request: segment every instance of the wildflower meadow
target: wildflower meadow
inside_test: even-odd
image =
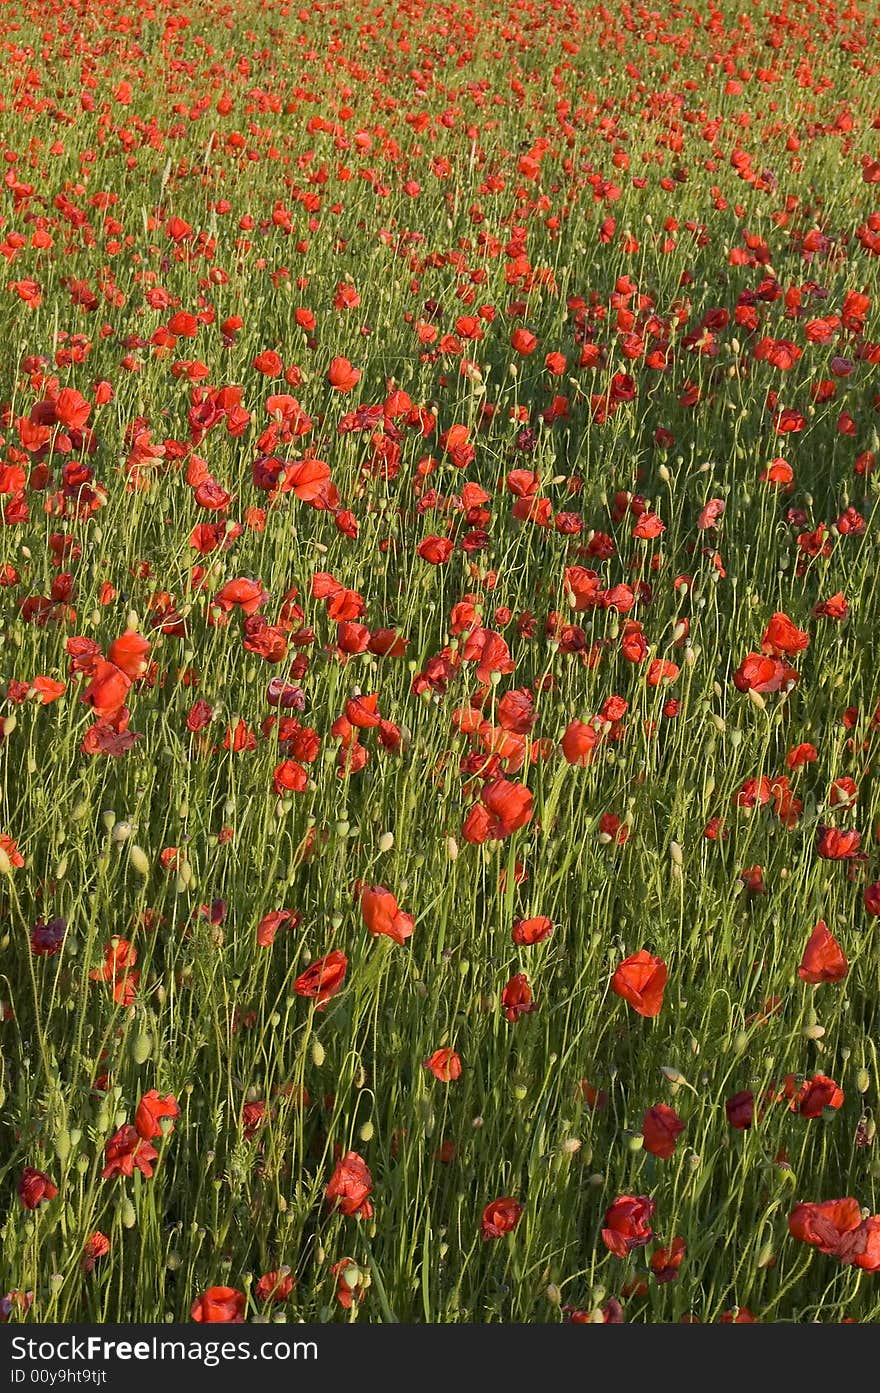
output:
[[[880,491],[880,8],[866,0],[604,0],[401,0],[2,0],[0,44],[0,1320],[15,1322],[605,1323],[866,1322],[880,1320]]]

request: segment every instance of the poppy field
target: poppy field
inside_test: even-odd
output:
[[[851,0],[631,3],[278,0],[3,0],[0,15],[0,1320],[52,1322],[868,1322],[880,1319],[880,491],[880,10]]]

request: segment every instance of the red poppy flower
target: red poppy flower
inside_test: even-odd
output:
[[[742,1090],[725,1101],[725,1109],[728,1122],[730,1126],[737,1130],[746,1130],[753,1125],[755,1112],[754,1103],[754,1094],[749,1090]]]
[[[733,675],[733,683],[740,692],[754,691],[759,694],[778,692],[788,685],[797,683],[800,675],[780,658],[752,653],[745,658]]]
[[[316,999],[316,1009],[322,1009],[328,1000],[341,989],[348,964],[348,959],[342,951],[337,949],[312,964],[296,980],[293,985],[293,991],[299,996]]]
[[[354,368],[347,358],[341,357],[335,357],[330,364],[327,375],[329,384],[336,390],[343,394],[351,392],[362,376],[360,370]]]
[[[509,980],[502,993],[501,1001],[506,1019],[511,1022],[516,1022],[521,1015],[528,1014],[537,1009],[537,1005],[534,1001],[531,987],[525,974],[520,973],[515,975]]]
[[[244,1323],[246,1302],[244,1294],[233,1288],[225,1286],[209,1288],[193,1302],[191,1309],[191,1319],[198,1323],[230,1323],[237,1324]]]
[[[480,796],[481,801],[472,807],[466,817],[462,829],[462,835],[465,841],[479,844],[489,840],[500,840],[526,825],[532,817],[533,796],[526,786],[501,778],[497,778],[485,784]]]
[[[109,1253],[111,1248],[110,1239],[100,1231],[96,1231],[87,1240],[84,1246],[81,1261],[82,1270],[87,1273],[93,1271],[98,1260]]]
[[[348,1151],[337,1164],[325,1191],[325,1198],[328,1204],[346,1216],[370,1219],[373,1214],[373,1207],[368,1198],[373,1188],[371,1174],[364,1160],[356,1152]]]
[[[564,757],[568,764],[584,767],[591,763],[596,748],[600,740],[600,734],[594,725],[573,719],[566,728],[561,741],[561,749]]]
[[[147,669],[151,645],[140,633],[128,631],[109,646],[108,659],[132,681],[144,674]]]
[[[153,1174],[152,1163],[159,1155],[148,1141],[141,1137],[134,1126],[127,1124],[117,1130],[104,1146],[105,1165],[101,1173],[103,1179],[107,1179],[119,1175],[131,1177],[136,1167],[148,1180]]]
[[[481,1235],[484,1240],[498,1238],[514,1230],[520,1220],[524,1207],[515,1197],[503,1197],[493,1201],[485,1207],[481,1221]]]
[[[675,1279],[678,1275],[679,1269],[686,1252],[687,1245],[683,1237],[678,1236],[673,1239],[669,1248],[660,1248],[652,1254],[650,1262],[650,1269],[657,1282],[663,1284]]]
[[[798,976],[807,983],[836,982],[844,979],[848,971],[847,959],[840,946],[829,930],[824,920],[819,920],[815,926],[805,948],[801,963],[798,969]]]
[[[38,1208],[41,1203],[54,1199],[58,1193],[58,1189],[46,1173],[27,1165],[23,1171],[18,1184],[17,1191],[22,1204],[26,1209],[33,1210]]]
[[[528,919],[517,918],[514,922],[512,932],[512,941],[519,946],[533,945],[543,941],[550,937],[553,931],[553,922],[545,916],[538,916]]]
[[[662,1103],[649,1107],[644,1116],[642,1126],[643,1145],[645,1150],[661,1159],[669,1159],[674,1152],[677,1140],[685,1125],[672,1108]]]
[[[816,853],[821,859],[838,860],[846,860],[855,856],[861,844],[861,835],[856,829],[842,830],[826,826],[819,826],[817,830],[816,843]]]
[[[171,1094],[161,1098],[156,1089],[152,1089],[141,1098],[135,1114],[135,1128],[140,1137],[148,1141],[166,1134],[173,1128],[163,1129],[160,1123],[160,1119],[175,1119],[180,1115],[176,1099]]]
[[[655,1201],[648,1197],[623,1195],[618,1197],[606,1211],[601,1235],[605,1246],[616,1256],[623,1258],[629,1253],[646,1245],[653,1236],[649,1221],[655,1210]]]
[[[355,1302],[361,1303],[366,1293],[367,1283],[361,1270],[353,1259],[345,1257],[340,1260],[331,1267],[331,1275],[337,1279],[337,1299],[341,1307],[346,1310],[350,1310]]]
[[[825,1109],[839,1110],[844,1101],[844,1093],[834,1080],[822,1074],[816,1074],[812,1079],[805,1081],[796,1095],[791,1101],[790,1110],[808,1118],[821,1117]]]
[[[272,1271],[260,1276],[254,1288],[254,1295],[257,1300],[264,1303],[270,1301],[277,1304],[286,1301],[295,1287],[295,1277],[288,1271]]]
[[[810,641],[809,634],[798,628],[783,612],[775,612],[767,625],[762,640],[762,652],[770,654],[792,656],[807,649]]]
[[[131,678],[120,668],[111,662],[99,660],[93,668],[90,681],[81,699],[92,708],[98,716],[107,718],[115,716],[124,705],[131,686]]]
[[[462,1069],[460,1057],[453,1049],[447,1047],[436,1050],[424,1063],[423,1067],[427,1069],[441,1082],[456,1081],[461,1075]]]
[[[812,1202],[802,1202],[796,1205],[789,1217],[788,1225],[791,1235],[801,1241],[818,1248],[826,1254],[834,1255],[840,1246],[843,1238],[858,1228],[862,1221],[861,1209],[857,1199],[846,1198],[816,1203]]]
[[[624,960],[615,971],[611,984],[612,991],[629,1003],[638,1014],[650,1018],[658,1015],[662,1007],[664,990],[669,971],[664,961],[643,949]]]
[[[401,911],[394,895],[382,886],[365,887],[361,893],[361,908],[365,924],[372,936],[385,935],[401,946],[413,934],[414,921],[412,916]]]

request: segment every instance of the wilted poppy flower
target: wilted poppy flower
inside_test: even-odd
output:
[[[848,970],[848,963],[845,955],[824,920],[818,920],[807,943],[797,975],[806,983],[837,982],[846,977]]]
[[[33,1210],[38,1208],[41,1203],[54,1199],[58,1195],[58,1190],[47,1174],[35,1168],[28,1166],[23,1171],[18,1184],[17,1190],[19,1198],[26,1209]]]
[[[244,1294],[233,1288],[225,1286],[209,1288],[193,1302],[191,1309],[191,1319],[198,1323],[230,1323],[237,1324],[244,1323],[246,1302]]]
[[[645,1150],[661,1159],[669,1159],[674,1152],[677,1140],[685,1125],[672,1108],[662,1103],[649,1107],[644,1116],[642,1126],[643,1145]]]
[[[601,1236],[605,1245],[614,1255],[622,1258],[632,1251],[646,1245],[653,1236],[649,1221],[655,1210],[655,1201],[648,1197],[623,1195],[618,1197],[606,1211]]]
[[[299,996],[316,999],[316,1009],[322,1009],[328,999],[341,989],[348,964],[347,956],[339,950],[332,950],[329,954],[313,963],[296,980],[293,985],[293,991]]]
[[[664,990],[668,975],[667,967],[663,960],[641,949],[637,954],[628,957],[617,968],[611,981],[611,990],[628,1002],[638,1014],[650,1018],[658,1015],[662,1007]]]
[[[515,1228],[520,1220],[524,1207],[515,1197],[502,1197],[488,1204],[484,1210],[481,1221],[481,1235],[484,1240],[501,1237]]]
[[[325,1191],[325,1198],[329,1206],[348,1216],[369,1219],[373,1214],[373,1207],[368,1197],[372,1191],[372,1177],[364,1160],[355,1151],[350,1151],[338,1162]]]

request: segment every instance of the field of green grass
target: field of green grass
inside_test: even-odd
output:
[[[554,0],[383,3],[172,0],[6,0],[0,27],[0,1319],[19,1321],[593,1322],[868,1321],[880,1319],[880,780],[880,10],[855,3],[576,5]]]

